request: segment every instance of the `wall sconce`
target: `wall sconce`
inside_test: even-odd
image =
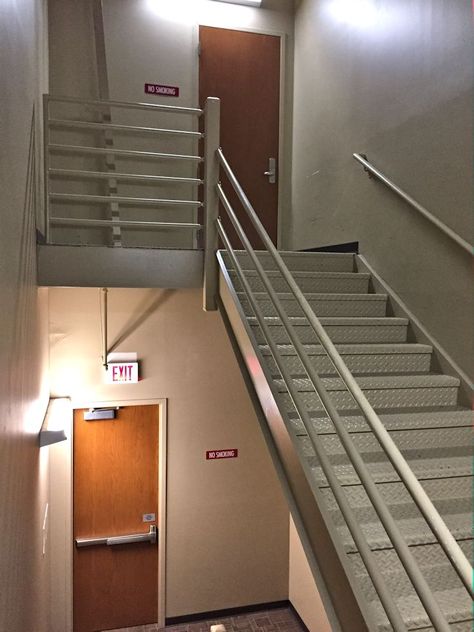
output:
[[[72,416],[73,414],[71,400],[68,398],[52,398],[49,402],[45,416],[39,435],[39,447],[44,447],[67,439],[65,428],[70,428],[72,423]]]
[[[213,0],[216,1],[223,2],[248,6],[257,7],[261,7],[262,1],[263,0]]]

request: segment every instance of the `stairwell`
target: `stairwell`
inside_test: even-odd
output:
[[[370,273],[358,272],[358,260],[355,254],[281,253],[294,278],[361,388],[467,557],[472,557],[472,467],[471,434],[472,414],[460,389],[462,383],[457,376],[437,373],[432,345],[417,341],[409,319],[392,315],[392,298],[374,291]],[[341,415],[345,425],[432,591],[436,601],[453,632],[471,632],[473,619],[469,594],[355,403],[270,256],[259,252],[259,257],[313,365]],[[259,386],[263,374],[323,516],[369,629],[381,632],[393,630],[337,503],[247,296],[227,253],[218,254],[221,268],[220,295],[263,410],[268,410],[268,393],[263,395]],[[416,593],[384,528],[302,364],[248,255],[238,252],[238,258],[285,365],[309,415],[320,445],[331,463],[408,630],[436,630]]]

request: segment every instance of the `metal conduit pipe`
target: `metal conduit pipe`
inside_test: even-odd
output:
[[[359,407],[390,461],[437,539],[470,595],[474,595],[472,582],[473,570],[470,563],[415,475],[352,375],[295,281],[269,237],[226,160],[221,149],[218,150],[219,159],[229,180],[245,209],[265,246],[272,256],[278,268],[294,295],[338,373]]]
[[[333,469],[327,454],[323,451],[314,435],[308,433],[312,445],[325,476],[329,483],[352,536],[356,544],[389,620],[396,632],[406,632],[407,628],[393,599],[391,592],[381,574],[372,552],[368,544],[342,487]],[[278,368],[285,381],[294,406],[306,429],[311,426],[311,420],[301,401],[297,390],[292,383],[277,346],[272,339],[269,329],[256,299],[238,261],[219,218],[217,222],[219,234],[235,268],[273,355]],[[240,233],[238,238],[242,239]]]
[[[320,398],[326,412],[333,423],[337,433],[359,477],[374,508],[386,531],[417,593],[437,631],[442,632],[450,632],[450,628],[411,552],[406,542],[356,448],[320,378],[312,366],[304,348],[297,336],[266,274],[222,189],[219,184],[218,189],[220,198],[245,249],[251,258],[259,275],[298,354],[307,374]],[[306,429],[314,444],[318,442],[318,437],[311,424]],[[288,389],[289,383],[285,380]]]

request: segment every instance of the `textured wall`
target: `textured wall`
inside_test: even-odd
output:
[[[168,617],[288,598],[288,511],[219,314],[202,312],[200,290],[109,290],[109,340],[115,351],[137,351],[144,377],[137,385],[105,385],[102,367],[98,289],[50,289],[51,383],[53,395],[71,395],[76,403],[87,404],[98,400],[168,398],[168,489],[166,613]],[[239,458],[217,462],[205,461],[205,450],[239,448]]]
[[[367,153],[370,159],[392,179],[469,242],[472,238],[472,154],[471,150],[472,86],[471,7],[469,1],[433,0],[365,0],[358,4],[335,0],[302,0],[297,11],[295,27],[295,77],[293,169],[293,246],[300,248],[358,240],[367,258],[464,369],[472,374],[472,319],[473,307],[470,257],[376,181],[369,180],[352,156],[353,152]]]
[[[1,297],[0,358],[1,373],[0,387],[0,630],[11,632],[47,632],[47,558],[42,555],[42,529],[47,496],[47,452],[39,451],[37,440],[47,401],[45,374],[47,355],[47,295],[36,288],[35,243],[35,134],[34,105],[40,90],[41,70],[39,66],[41,27],[41,3],[30,0],[14,0],[2,4],[0,11],[0,56],[3,62],[0,77],[0,146],[0,186],[2,223],[0,233],[0,287]]]

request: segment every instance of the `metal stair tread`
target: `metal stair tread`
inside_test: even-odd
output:
[[[369,273],[342,271],[344,272],[334,271],[312,271],[302,270],[300,271],[292,270],[292,276],[302,278],[345,279],[361,279],[369,281],[370,277]],[[255,269],[243,269],[244,275],[247,277],[261,277]],[[266,270],[267,277],[278,277],[283,278],[281,274],[278,270]],[[236,270],[230,267],[226,269],[231,275],[236,276]]]
[[[362,317],[322,317],[318,319],[323,326],[345,326],[349,325],[354,326],[392,326],[396,325],[401,326],[407,326],[409,321],[405,318],[397,317]],[[296,327],[301,326],[310,326],[307,318],[294,316],[288,317],[291,324]],[[272,326],[283,326],[279,317],[275,316],[265,316],[264,319],[267,325]],[[247,320],[251,326],[259,326],[256,317],[248,315]]]
[[[415,518],[405,518],[397,519],[396,522],[405,540],[409,546],[416,546],[436,543],[437,539],[423,518],[419,517]],[[453,535],[458,540],[472,540],[472,513],[459,513],[457,514],[447,514],[443,516],[443,519]],[[364,522],[363,519],[360,523],[371,549],[376,550],[393,549],[392,544],[383,526],[380,522]],[[358,551],[347,526],[337,526],[337,528],[342,540],[346,553],[352,553]]]
[[[348,301],[352,302],[357,301],[376,301],[385,302],[387,299],[387,294],[365,293],[360,293],[356,294],[352,293],[327,293],[305,292],[305,297],[309,302],[318,300],[333,301]],[[282,301],[291,300],[296,301],[294,295],[290,292],[276,292],[277,297]],[[269,298],[269,293],[262,291],[253,292],[254,297],[260,300]],[[246,292],[237,291],[237,295],[239,299],[246,298]]]
[[[435,590],[434,593],[437,602],[449,623],[454,624],[472,620],[472,609],[470,600],[466,592],[463,588],[452,588],[447,590]],[[397,599],[397,604],[403,616],[403,618],[408,630],[415,632],[417,630],[422,631],[432,629],[430,620],[416,594],[403,596]],[[378,624],[378,628],[379,632],[392,632],[393,628],[389,623],[382,606],[378,601],[374,600],[370,602],[371,612]]]
[[[456,456],[455,457],[424,459],[413,459],[407,458],[408,463],[419,480],[428,480],[438,478],[469,476],[473,476],[473,469],[472,456]],[[376,483],[395,482],[401,480],[389,462],[377,461],[365,463],[367,468]],[[350,464],[336,464],[333,468],[342,485],[360,485],[359,478]],[[309,465],[320,487],[327,487],[327,482],[319,465]],[[311,456],[307,461],[312,461]]]
[[[336,348],[341,355],[361,355],[394,354],[432,354],[432,346],[418,343],[355,343],[353,344],[335,344]],[[322,345],[307,344],[303,345],[308,356],[317,355],[325,356],[327,353]],[[298,355],[292,345],[286,344],[277,344],[277,348],[282,356],[296,356]],[[259,347],[264,357],[273,355],[268,345],[261,344]]]
[[[411,413],[384,413],[379,416],[387,430],[414,430],[453,427],[471,427],[473,422],[473,411],[466,409],[435,411]],[[360,415],[341,415],[346,428],[352,433],[363,432],[372,432],[364,417]],[[331,434],[336,432],[330,418],[313,415],[310,419],[320,434]],[[297,413],[293,412],[288,416],[297,434],[307,434]]]
[[[357,376],[357,382],[361,388],[367,390],[372,389],[383,390],[406,389],[423,388],[458,387],[460,383],[459,379],[448,375],[436,374],[429,374],[425,375],[406,375],[384,376]],[[346,391],[347,389],[342,379],[337,377],[326,377],[320,379],[327,391]],[[313,392],[314,388],[311,382],[308,378],[296,378],[293,381],[299,392]],[[275,379],[274,382],[279,392],[287,392],[283,379]]]

